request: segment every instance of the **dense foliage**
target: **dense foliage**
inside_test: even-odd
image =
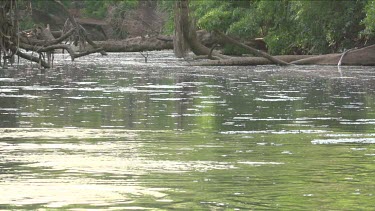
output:
[[[242,1],[218,1],[210,0],[208,1],[191,1],[192,8],[199,27],[209,30],[217,29],[244,39],[249,38],[263,37],[267,43],[270,51],[275,54],[306,53],[327,53],[340,51],[362,45],[373,38],[375,26],[375,2],[370,0],[324,1],[292,1],[288,0],[268,1],[259,0],[255,1],[246,0]]]
[[[300,1],[284,0],[267,1],[263,0],[210,0],[200,1],[190,0],[191,12],[197,24],[197,28],[205,29],[209,31],[218,30],[242,39],[264,38],[271,54],[317,54],[335,52],[341,52],[354,47],[361,47],[367,44],[375,43],[375,0],[343,0],[339,1],[313,0]],[[101,1],[93,0],[63,0],[67,6],[80,8],[83,16],[101,19],[110,19],[118,32],[122,34],[120,20],[126,18],[127,12],[137,7],[139,0],[105,0]],[[159,9],[169,16],[165,24],[164,33],[173,34],[173,10],[175,1],[165,0],[157,0]],[[34,6],[42,8],[49,8],[50,12],[55,12],[50,1],[32,0]]]
[[[366,17],[363,21],[364,25],[366,26],[366,30],[365,33],[369,35],[374,36],[375,32],[375,1],[369,1],[366,6],[365,8],[366,12]]]

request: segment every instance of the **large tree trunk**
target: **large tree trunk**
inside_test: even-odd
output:
[[[174,22],[175,28],[173,42],[173,47],[174,53],[177,58],[182,58],[187,56],[189,50],[189,46],[188,41],[183,32],[185,30],[182,28],[187,27],[183,25],[182,15],[184,11],[183,6],[181,1],[176,1],[175,4],[174,12],[175,12],[174,18]]]
[[[176,39],[176,41],[179,40],[184,42],[187,43],[191,50],[195,55],[207,55],[211,54],[211,49],[207,48],[207,47],[200,43],[197,37],[195,26],[189,15],[189,1],[187,0],[177,0],[176,3],[176,14],[175,21],[177,18],[177,25],[174,27],[177,27],[177,30],[182,30],[182,36],[182,37]],[[212,52],[212,56],[218,57],[223,59],[227,59],[231,57],[229,57],[216,52]],[[181,50],[186,50],[185,44],[177,44],[179,45],[183,45],[185,49]],[[181,36],[180,34],[181,32],[178,32],[179,36]],[[174,48],[178,48],[180,47],[176,47]]]

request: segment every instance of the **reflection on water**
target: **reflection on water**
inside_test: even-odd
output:
[[[170,52],[152,52],[147,63],[137,54],[111,54],[107,57],[88,56],[72,63],[62,55],[54,70],[48,70],[46,74],[40,74],[38,70],[27,65],[19,69],[0,70],[0,209],[123,210],[168,210],[172,209],[209,210],[289,209],[298,210],[345,210],[372,209],[374,190],[375,120],[374,90],[375,69],[371,67],[342,67],[340,72],[334,67],[327,66],[285,67],[268,66],[256,67],[197,67],[185,66],[185,61],[176,60]]]

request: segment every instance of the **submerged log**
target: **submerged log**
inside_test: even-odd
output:
[[[343,56],[343,54],[337,54],[315,55],[290,55],[274,56],[274,58],[296,65],[338,65],[341,58],[341,65],[354,66],[375,66],[375,44],[370,46],[366,47],[349,51]],[[222,60],[210,60],[195,62],[190,63],[190,65],[197,66],[240,66],[263,65],[269,65],[274,64],[267,59],[260,57],[238,57],[230,59]]]
[[[362,48],[348,51],[344,53],[346,55],[340,54],[333,54],[321,55],[310,58],[303,59],[296,61],[292,62],[293,64],[302,65],[338,65],[341,58],[341,65],[358,66],[358,65],[369,66],[374,66],[375,64],[375,45],[373,45]]]
[[[233,57],[235,58],[220,60],[208,60],[196,62],[191,62],[190,65],[195,66],[245,66],[266,65],[270,65],[275,64],[275,63],[263,57]],[[293,61],[314,57],[315,56],[307,55],[283,55],[279,56],[274,56],[274,58],[283,61],[287,63],[293,63]]]

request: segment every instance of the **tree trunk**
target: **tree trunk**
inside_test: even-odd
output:
[[[177,40],[183,41],[188,44],[192,52],[196,55],[208,55],[211,53],[211,49],[207,47],[200,43],[197,37],[195,26],[189,15],[189,1],[187,0],[178,0],[176,3],[176,14],[178,17],[174,20],[178,19],[178,23],[177,28],[178,30],[182,30],[182,34],[183,40],[179,39]],[[212,51],[212,56],[218,57],[224,59],[229,59],[230,57],[221,54],[214,51],[213,53]]]
[[[182,8],[182,2],[180,1],[176,1],[175,4],[174,12],[175,12],[174,18],[174,22],[175,28],[173,42],[173,47],[174,53],[177,58],[182,58],[187,56],[189,50],[189,46],[187,40],[187,39],[184,35],[183,30],[184,32],[183,27],[185,27],[183,24],[182,17],[182,13],[184,12]]]

